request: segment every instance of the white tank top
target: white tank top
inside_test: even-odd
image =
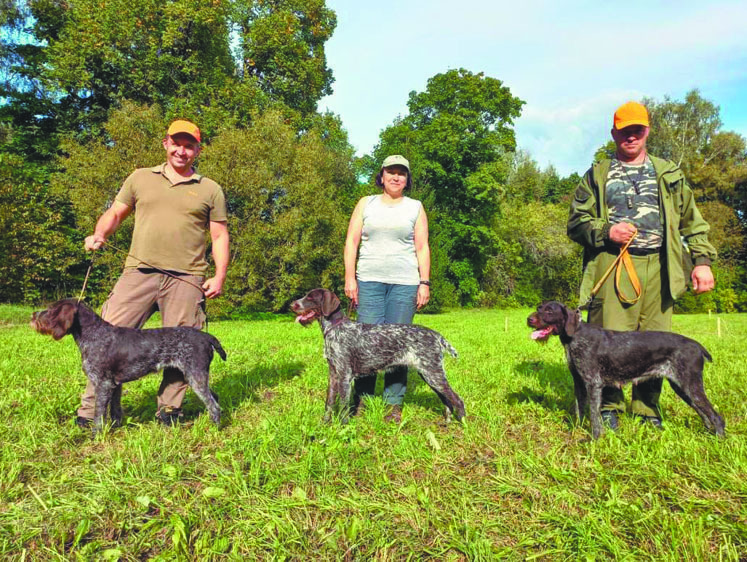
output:
[[[357,271],[357,278],[361,281],[374,281],[391,284],[418,285],[420,280],[418,265],[414,242],[414,230],[416,221],[422,209],[421,202],[404,196],[401,202],[391,205],[383,204],[381,195],[369,196],[363,210],[363,224]]]

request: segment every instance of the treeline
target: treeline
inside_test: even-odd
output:
[[[288,302],[313,286],[326,286],[342,293],[342,248],[349,215],[360,196],[377,192],[372,180],[384,155],[402,153],[411,161],[414,181],[412,196],[422,200],[429,213],[433,262],[433,311],[452,306],[526,306],[551,298],[575,303],[581,270],[580,250],[565,237],[568,202],[580,178],[576,173],[562,179],[552,167],[541,170],[531,156],[516,147],[513,125],[524,104],[500,80],[459,68],[431,77],[424,91],[410,93],[407,114],[394,119],[371,154],[357,159],[337,116],[316,112],[317,101],[332,90],[333,76],[325,61],[324,46],[336,26],[335,14],[320,0],[197,0],[187,4],[148,0],[98,2],[78,0],[67,2],[7,2],[0,4],[0,100],[0,302],[35,302],[78,294],[90,260],[81,243],[131,170],[164,161],[160,139],[173,118],[190,118],[200,125],[207,140],[197,168],[223,185],[229,204],[232,260],[224,296],[211,304],[211,314],[287,310]],[[718,108],[692,91],[683,101],[645,100],[652,113],[651,151],[681,163],[694,188],[721,257],[716,267],[718,289],[706,297],[683,299],[684,309],[746,310],[744,238],[747,172],[744,137],[721,130]],[[110,248],[97,254],[86,298],[101,303],[121,271],[123,256]],[[127,249],[132,225],[128,220],[110,241],[117,247]]]

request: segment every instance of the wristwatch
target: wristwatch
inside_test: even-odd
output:
[[[431,286],[431,282],[428,280],[420,280],[419,284],[421,285],[425,285],[430,287]]]

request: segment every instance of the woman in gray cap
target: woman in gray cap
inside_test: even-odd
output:
[[[410,324],[416,310],[427,304],[430,294],[430,255],[427,216],[421,202],[405,196],[404,192],[412,187],[409,161],[400,155],[390,155],[383,162],[375,183],[382,188],[382,194],[364,197],[356,205],[350,220],[344,251],[345,277],[345,294],[358,306],[358,322],[373,324],[391,323]],[[407,381],[407,367],[397,367],[385,373],[384,400],[389,406],[385,420],[400,422]],[[377,377],[363,377],[355,381],[355,400],[357,409],[362,396],[373,394]]]

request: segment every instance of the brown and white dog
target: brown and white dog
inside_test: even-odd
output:
[[[304,297],[293,302],[291,308],[297,315],[296,321],[304,325],[319,321],[324,337],[324,351],[329,367],[329,384],[326,402],[325,420],[330,421],[337,398],[345,409],[342,419],[346,419],[350,402],[353,380],[360,377],[374,375],[379,371],[397,365],[404,365],[414,368],[445,404],[447,420],[452,413],[460,421],[465,415],[464,403],[448,384],[443,366],[443,350],[456,357],[458,352],[438,333],[422,326],[399,324],[363,324],[354,322],[347,318],[342,311],[338,297],[327,289],[314,289]]]

